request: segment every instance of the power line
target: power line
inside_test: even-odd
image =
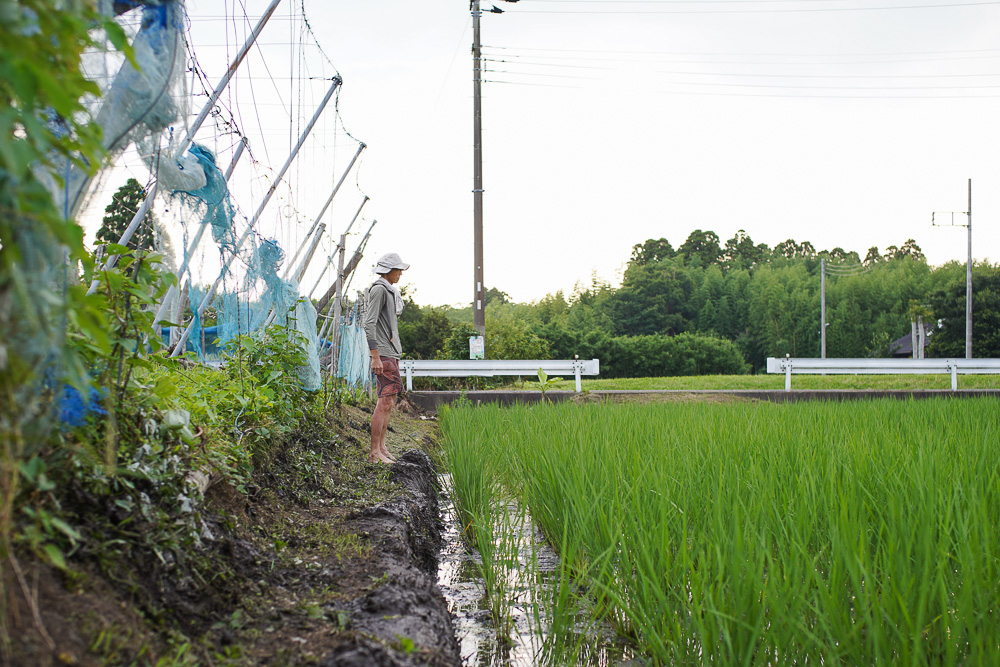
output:
[[[711,56],[744,57],[797,57],[801,56],[816,57],[871,56],[901,55],[928,55],[1000,52],[1000,49],[987,49],[885,52],[860,52],[810,53],[754,52],[706,52],[672,51],[617,50],[552,48],[504,46],[499,46],[483,45],[484,49],[536,51],[565,53],[571,52],[619,54],[652,55],[688,55]]]
[[[875,57],[880,54],[867,55],[863,54],[821,55],[799,54],[728,54],[651,52],[607,51],[593,51],[569,49],[557,51],[564,53],[588,53],[633,55],[637,58],[622,58],[586,56],[552,56],[533,53],[522,54],[518,53],[486,54],[498,58],[532,58],[550,60],[566,60],[588,62],[657,63],[703,64],[708,65],[728,64],[784,66],[831,66],[836,65],[903,64],[929,62],[943,62],[996,59],[1000,57],[1000,52],[989,55],[897,59],[841,60],[759,61],[737,60],[707,60],[698,58],[730,57],[743,58],[776,57],[818,58],[835,57],[849,58],[856,57]],[[674,58],[650,59],[650,55],[679,56]],[[979,52],[940,52],[941,54],[954,53],[980,53]],[[907,54],[886,54],[882,57],[889,57]]]
[[[799,95],[784,93],[714,92],[710,91],[647,89],[649,93],[661,95],[680,96],[746,97],[795,99],[800,100],[827,99],[871,99],[904,100],[910,99],[925,100],[989,99],[1000,98],[1000,95],[981,94],[975,95],[950,94],[944,95],[858,94],[854,95],[808,94]],[[583,89],[583,86],[574,86],[495,79],[483,80],[487,83],[518,86],[541,87],[557,89]],[[686,85],[682,83],[675,85]]]
[[[950,4],[932,4],[866,7],[830,7],[820,8],[816,7],[765,9],[725,9],[709,10],[701,9],[679,10],[537,10],[526,9],[520,10],[516,14],[579,14],[602,15],[645,15],[668,14],[699,14],[703,15],[724,14],[757,14],[790,13],[837,12],[854,11],[881,11],[952,8],[976,6],[999,5],[1000,0],[983,0],[975,2],[965,2]],[[691,0],[695,4],[698,0]]]
[[[769,73],[725,72],[713,72],[670,70],[651,70],[657,74],[738,77],[787,78],[796,78],[807,79],[811,78],[850,79],[914,79],[939,78],[1000,77],[1000,72],[992,73],[916,74],[911,75],[865,74],[803,74]],[[614,68],[593,66],[519,61],[514,61],[503,59],[484,58],[484,62],[499,63],[517,66],[551,67],[611,71],[618,71]]]

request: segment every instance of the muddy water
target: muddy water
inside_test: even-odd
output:
[[[441,505],[445,528],[443,532],[444,545],[439,559],[438,582],[454,620],[463,662],[468,667],[497,667],[502,666],[527,667],[544,664],[542,652],[545,635],[545,621],[541,606],[534,602],[536,595],[526,583],[533,574],[544,586],[554,581],[559,562],[556,553],[549,547],[540,533],[527,520],[517,536],[519,570],[524,576],[510,583],[513,601],[511,605],[512,628],[507,643],[497,640],[483,580],[479,575],[481,561],[478,553],[468,551],[460,538],[460,527],[450,495],[450,475],[441,475],[440,482],[443,497]],[[609,628],[602,626],[586,629],[585,616],[581,612],[579,628],[587,634],[577,638],[585,648],[572,664],[607,667],[619,666],[637,667],[645,663],[631,648],[615,638]]]

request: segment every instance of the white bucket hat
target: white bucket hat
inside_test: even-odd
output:
[[[407,263],[403,262],[399,254],[395,253],[387,253],[380,257],[377,262],[375,267],[374,272],[378,274],[383,274],[387,273],[393,269],[397,269],[406,270],[411,266]]]

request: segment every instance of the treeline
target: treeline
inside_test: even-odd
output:
[[[752,372],[762,369],[768,356],[820,357],[820,260],[829,268],[826,281],[827,357],[892,357],[894,341],[909,334],[914,313],[921,312],[933,327],[926,352],[930,356],[964,356],[965,326],[965,264],[954,262],[931,268],[914,240],[880,251],[872,246],[864,255],[839,248],[818,251],[810,242],[784,241],[773,248],[753,242],[743,230],[723,244],[714,232],[695,230],[676,250],[665,237],[634,245],[620,288],[594,279],[568,296],[559,291],[531,304],[513,304],[505,293],[494,288],[487,293],[487,356],[491,358],[601,358],[603,376],[647,376]],[[472,309],[418,307],[410,302],[400,322],[404,351],[417,358],[467,358]],[[975,357],[1000,355],[1000,266],[982,262],[974,267],[973,293]]]

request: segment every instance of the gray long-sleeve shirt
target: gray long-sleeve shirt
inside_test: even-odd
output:
[[[397,359],[401,359],[401,346],[399,340],[398,325],[394,295],[384,285],[376,283],[369,288],[365,309],[364,326],[369,350],[377,348],[380,356],[390,357]]]

